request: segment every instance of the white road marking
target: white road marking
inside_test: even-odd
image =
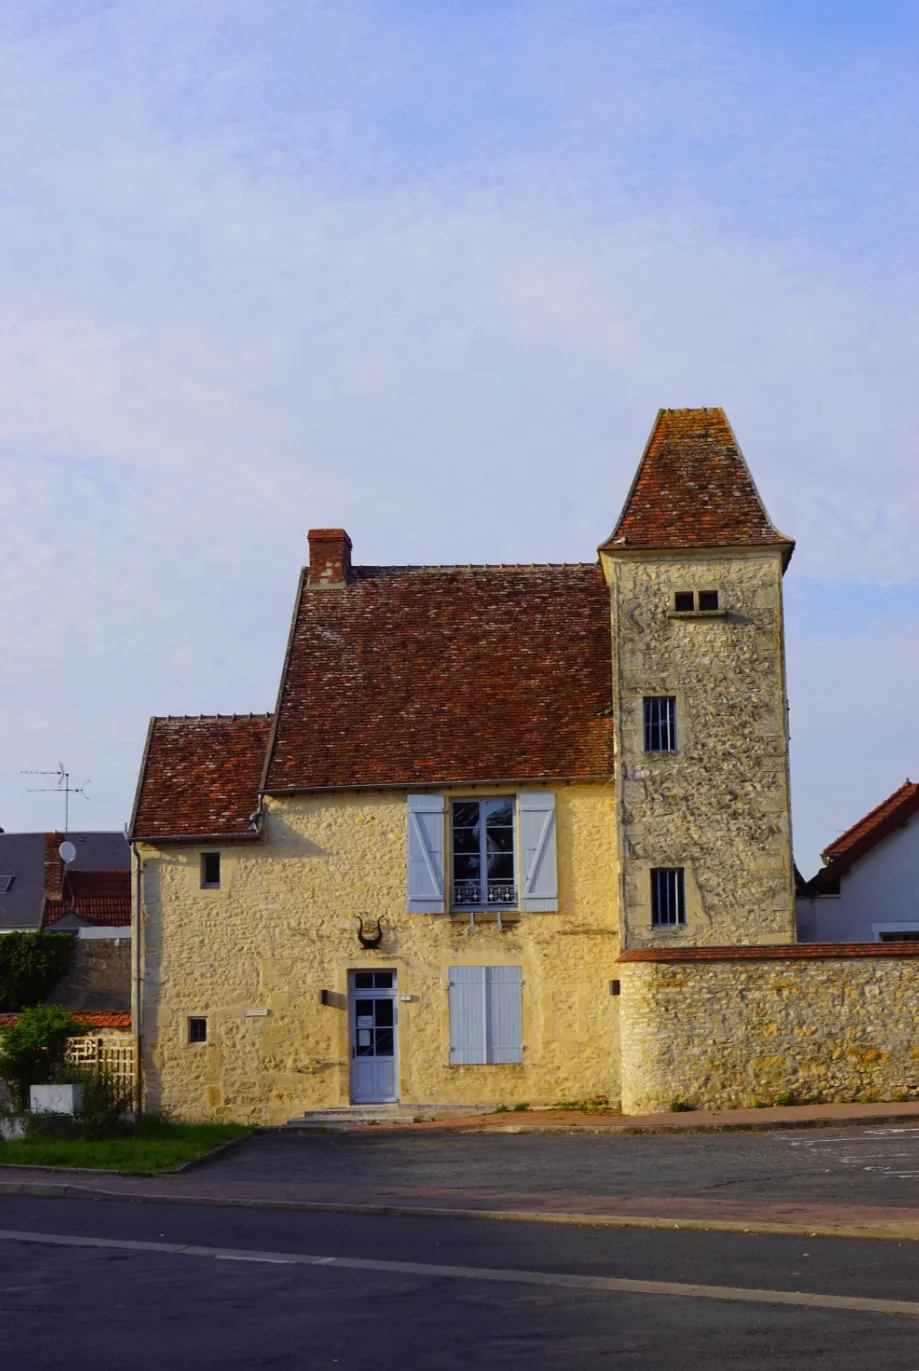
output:
[[[919,1302],[891,1300],[852,1296],[838,1296],[807,1292],[641,1280],[509,1269],[496,1269],[360,1258],[318,1256],[310,1254],[259,1252],[160,1242],[148,1242],[0,1229],[0,1241],[80,1248],[114,1249],[134,1252],[289,1265],[310,1266],[436,1278],[555,1287],[587,1291],[704,1299],[892,1315],[919,1319]]]

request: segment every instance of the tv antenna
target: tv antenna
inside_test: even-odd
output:
[[[56,793],[64,795],[65,807],[65,818],[64,833],[69,832],[69,801],[71,795],[79,795],[88,800],[86,793],[86,787],[91,782],[87,780],[77,787],[70,787],[70,774],[65,768],[62,761],[55,771],[22,771],[21,774],[41,776],[54,776],[58,778],[56,786],[29,788],[29,793]]]

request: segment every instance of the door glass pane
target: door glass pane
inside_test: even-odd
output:
[[[375,987],[379,989],[387,989],[393,987],[393,972],[375,972],[373,974]]]
[[[375,1055],[378,1057],[393,1057],[394,1036],[392,1028],[383,1028],[376,1031],[376,1048]]]
[[[353,982],[355,989],[369,989],[373,987],[373,972],[355,972]]]
[[[391,1027],[394,1022],[394,1005],[392,999],[380,999],[375,1001],[375,1023],[376,1027]]]

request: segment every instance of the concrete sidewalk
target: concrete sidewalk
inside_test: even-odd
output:
[[[479,1115],[429,1115],[420,1122],[398,1120],[391,1123],[336,1122],[334,1130],[359,1133],[376,1132],[448,1131],[452,1133],[486,1132],[567,1134],[590,1133],[681,1133],[742,1131],[883,1123],[919,1122],[919,1102],[886,1102],[778,1106],[720,1111],[695,1110],[683,1112],[642,1115],[548,1109],[510,1110]],[[293,1131],[324,1131],[321,1125],[293,1124],[287,1127]]]

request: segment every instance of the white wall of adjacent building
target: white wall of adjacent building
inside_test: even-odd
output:
[[[839,895],[797,900],[796,907],[799,940],[809,942],[876,942],[897,933],[919,933],[919,814],[888,836],[866,854],[841,878]]]

